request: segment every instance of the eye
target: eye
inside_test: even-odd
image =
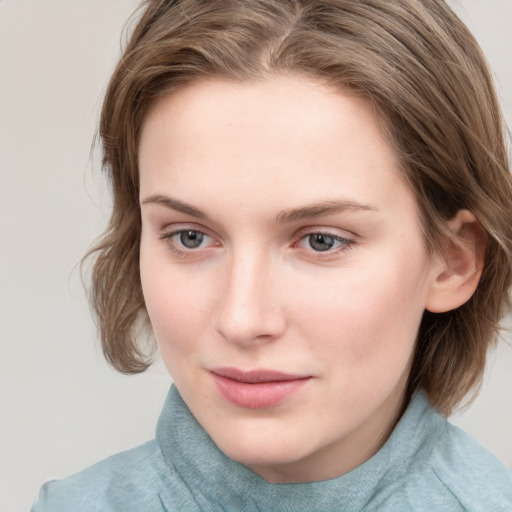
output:
[[[205,234],[199,231],[195,230],[184,230],[174,236],[178,236],[179,240],[182,245],[188,249],[194,249],[200,246],[204,240]]]
[[[184,228],[166,233],[160,236],[161,240],[165,241],[169,248],[174,252],[180,254],[184,254],[188,252],[192,252],[195,250],[217,245],[213,239],[202,231],[195,229],[188,229]]]
[[[311,248],[316,251],[326,251],[332,249],[336,241],[332,236],[320,233],[317,233],[308,235],[307,240],[308,243]]]
[[[347,249],[353,242],[353,240],[337,235],[330,233],[315,232],[317,233],[310,233],[304,236],[300,239],[299,244],[302,248],[309,249],[315,252],[336,252]]]

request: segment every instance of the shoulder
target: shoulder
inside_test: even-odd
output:
[[[126,512],[143,510],[150,512],[163,511],[159,494],[159,490],[162,484],[162,479],[165,474],[165,465],[159,447],[154,440],[138,447],[112,456],[70,477],[60,480],[53,480],[43,485],[39,497],[31,512],[70,512],[89,512],[122,510]]]
[[[397,498],[403,508],[407,502],[407,510],[414,512],[432,512],[432,510],[443,510],[455,512],[512,512],[512,472],[476,441],[460,429],[443,420],[445,424],[432,443],[430,453],[418,457],[405,478],[399,483],[398,487],[385,505],[393,507]],[[389,510],[384,506],[382,510]]]
[[[432,454],[429,466],[432,471],[447,490],[461,503],[465,510],[472,512],[486,511],[507,512],[512,511],[512,472],[508,469],[495,457],[464,431],[447,422],[445,432]]]

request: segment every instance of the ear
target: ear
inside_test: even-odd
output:
[[[469,300],[475,291],[479,282],[483,268],[486,240],[486,235],[481,225],[473,214],[467,210],[461,210],[447,223],[451,232],[445,250],[438,260],[433,263],[433,273],[427,298],[426,309],[431,312],[436,313],[446,312],[457,308]]]

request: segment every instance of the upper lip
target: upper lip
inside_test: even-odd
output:
[[[309,375],[294,374],[278,371],[265,369],[249,370],[245,370],[229,367],[218,367],[210,370],[213,373],[219,376],[246,383],[257,383],[272,382],[296,380],[309,378]]]

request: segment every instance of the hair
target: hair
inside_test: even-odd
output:
[[[104,354],[109,363],[122,373],[142,373],[151,363],[151,351],[141,345],[141,332],[149,326],[139,275],[139,249],[141,226],[139,202],[138,143],[147,109],[160,97],[196,81],[218,76],[243,83],[283,73],[316,78],[343,91],[352,91],[368,98],[374,106],[387,137],[399,155],[404,176],[415,195],[428,255],[438,254],[448,238],[446,222],[462,208],[474,213],[486,234],[485,262],[479,285],[470,300],[456,310],[437,314],[426,312],[422,318],[405,396],[422,389],[441,412],[448,415],[482,380],[488,348],[497,341],[500,319],[510,305],[508,293],[512,277],[512,183],[508,162],[504,123],[484,56],[470,32],[442,0],[147,0],[140,4],[135,25],[108,86],[102,109],[99,133],[103,148],[103,164],[113,192],[113,210],[107,230],[87,255],[94,257],[90,301],[99,326]]]

